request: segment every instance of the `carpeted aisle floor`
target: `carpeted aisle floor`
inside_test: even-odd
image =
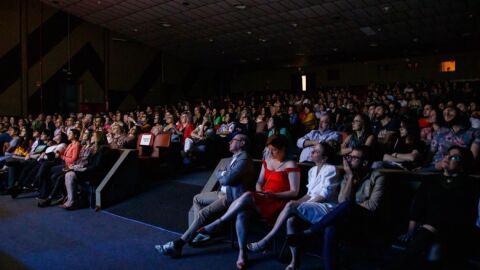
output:
[[[73,270],[93,269],[97,270],[144,269],[180,269],[184,270],[209,269],[235,269],[236,253],[228,243],[221,243],[198,249],[187,247],[184,251],[185,256],[181,259],[173,259],[159,255],[153,247],[157,244],[166,242],[176,237],[187,226],[187,214],[191,204],[193,195],[199,192],[211,173],[202,171],[155,183],[151,190],[101,212],[95,212],[89,208],[70,212],[58,207],[38,209],[33,194],[22,194],[14,201],[8,196],[0,196],[0,270],[57,270],[64,269]],[[250,269],[283,269],[285,266],[266,255],[251,255],[256,264]],[[168,203],[174,199],[176,203]],[[158,227],[154,225],[162,225],[166,227]]]
[[[129,269],[182,269],[186,270],[203,269],[234,269],[234,263],[236,259],[236,252],[227,244],[218,244],[199,249],[186,247],[184,259],[176,259],[160,256],[153,247],[156,243],[169,241],[178,236],[177,234],[146,224],[116,216],[106,212],[95,212],[90,209],[84,209],[71,212],[55,207],[40,209],[36,207],[34,198],[21,198],[13,200],[8,196],[0,196],[0,270],[20,270],[33,269],[37,270],[84,269],[106,270]],[[262,255],[255,255],[256,261],[254,269],[284,269],[283,265]]]

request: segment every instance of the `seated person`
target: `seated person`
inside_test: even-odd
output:
[[[234,121],[234,117],[232,113],[227,113],[225,116],[223,121],[224,121],[221,125],[216,131],[217,135],[223,138],[229,137],[234,133],[236,124]]]
[[[316,118],[311,105],[309,104],[304,104],[304,110],[301,119],[301,123],[306,131],[314,130],[316,126]]]
[[[114,149],[119,149],[124,148],[124,147],[127,142],[127,137],[124,132],[124,130],[121,126],[117,124],[112,124],[110,132],[106,133],[107,142],[113,150]]]
[[[393,146],[393,149],[386,154],[384,154],[383,161],[383,166],[388,168],[392,167],[395,168],[412,169],[420,166],[421,153],[423,152],[424,147],[422,143],[418,138],[418,129],[413,126],[417,123],[413,123],[406,119],[402,119],[400,123],[399,136],[396,140]]]
[[[65,203],[60,206],[68,210],[73,210],[79,207],[76,188],[78,183],[81,182],[90,181],[91,183],[99,181],[101,176],[102,172],[106,172],[108,164],[106,161],[106,151],[108,151],[109,147],[105,145],[103,133],[98,131],[93,133],[89,141],[86,141],[81,151],[80,157],[74,165],[70,166],[64,176],[67,195]]]
[[[189,155],[188,154],[195,151],[201,152],[205,152],[205,142],[206,144],[208,130],[209,130],[211,125],[209,121],[208,120],[208,116],[204,116],[203,118],[203,122],[194,129],[190,135],[190,137],[185,139],[184,150],[185,154]]]
[[[219,226],[227,222],[236,218],[236,225],[237,237],[239,245],[239,252],[236,264],[238,269],[244,269],[247,265],[246,243],[247,237],[247,231],[246,214],[256,214],[263,218],[268,224],[273,224],[280,213],[289,200],[296,198],[298,195],[300,183],[300,171],[295,162],[291,161],[285,159],[288,141],[284,136],[279,136],[271,140],[270,145],[272,154],[271,159],[263,161],[263,165],[256,185],[256,192],[246,192],[239,198],[233,202],[225,214],[221,217],[198,231],[201,234],[211,235]]]
[[[337,203],[339,187],[338,175],[335,166],[331,165],[327,163],[334,153],[332,147],[324,142],[314,146],[312,153],[312,159],[316,165],[310,169],[308,173],[308,193],[298,200],[289,202],[282,211],[277,219],[273,228],[266,236],[259,241],[254,243],[248,244],[247,247],[250,251],[258,252],[264,250],[283,224],[288,220],[287,227],[287,233],[294,233],[291,225],[299,220],[312,224],[318,222],[322,217],[333,209]],[[295,269],[299,267],[296,247],[291,247],[292,259],[288,269]]]
[[[427,119],[428,126],[421,128],[420,135],[420,139],[428,146],[430,146],[433,137],[435,137],[438,132],[442,129],[442,126],[444,126],[442,114],[440,110],[436,109],[433,109],[429,111],[429,116]]]
[[[293,154],[292,155],[293,146],[291,142],[291,137],[287,128],[284,127],[284,124],[282,119],[278,116],[273,116],[268,119],[267,124],[267,143],[270,137],[271,138],[272,138],[276,136],[281,135],[285,136],[288,140],[289,145],[288,150],[289,148],[289,153],[287,153],[287,157],[291,158]],[[269,151],[269,147],[267,146],[266,146],[263,151],[263,160],[269,159],[271,154]]]
[[[446,107],[443,112],[444,121],[447,128],[442,128],[433,138],[430,146],[431,162],[425,169],[426,170],[442,171],[443,158],[447,155],[447,150],[454,145],[470,149],[475,159],[477,159],[480,147],[480,131],[473,129],[468,129],[468,119],[460,116],[457,107]]]
[[[375,111],[375,121],[372,122],[372,128],[373,132],[377,139],[377,144],[375,153],[379,153],[374,156],[374,160],[381,160],[386,149],[391,148],[394,143],[395,139],[398,135],[399,125],[399,121],[389,115],[387,105],[381,104],[376,106]]]
[[[370,122],[369,118],[363,114],[357,114],[354,118],[352,122],[352,134],[349,135],[342,144],[340,153],[342,156],[350,154],[353,148],[362,145],[369,146],[371,147],[375,141],[375,137],[371,131]]]
[[[453,146],[448,149],[448,153],[442,161],[443,174],[434,176],[430,179],[424,179],[414,198],[411,210],[411,219],[409,223],[408,232],[399,238],[407,243],[407,250],[393,268],[398,269],[412,268],[417,269],[430,269],[427,260],[427,255],[431,250],[438,251],[434,254],[430,253],[430,258],[437,256],[431,264],[445,265],[445,269],[464,269],[469,252],[479,243],[472,240],[473,233],[477,216],[477,207],[479,196],[478,180],[468,176],[474,165],[473,155],[468,149],[457,146]]]
[[[385,191],[385,178],[379,171],[370,171],[370,165],[371,161],[368,147],[361,146],[353,149],[350,155],[344,157],[343,166],[345,173],[338,199],[339,205],[325,216],[319,221],[303,232],[287,235],[287,243],[291,246],[299,246],[306,238],[316,234],[323,234],[324,238],[323,248],[324,268],[328,270],[334,269],[338,269],[338,246],[339,244],[338,237],[348,232],[351,236],[352,233],[360,236],[365,234],[364,229],[370,227],[375,219],[373,219],[381,206]]]
[[[7,132],[10,137],[10,138],[9,142],[4,146],[5,149],[4,154],[5,155],[0,157],[0,169],[6,169],[8,168],[3,168],[5,164],[6,159],[7,159],[13,156],[13,153],[19,144],[21,140],[19,136],[20,130],[17,126],[11,126],[8,130]]]
[[[297,147],[302,149],[299,160],[299,162],[312,162],[311,157],[311,153],[313,150],[313,146],[321,142],[326,142],[332,145],[335,150],[337,146],[341,141],[341,137],[339,133],[330,129],[330,115],[322,115],[320,118],[318,130],[313,130],[297,140]]]
[[[79,141],[80,131],[76,129],[71,129],[67,134],[70,144],[66,147],[64,152],[59,154],[59,158],[58,162],[54,164],[47,170],[42,171],[40,177],[40,192],[38,206],[43,207],[48,206],[62,201],[58,198],[60,200],[54,200],[56,195],[56,191],[54,184],[52,180],[57,178],[60,175],[64,175],[64,169],[74,164],[77,159],[78,159],[81,148],[80,142]]]
[[[23,161],[19,160],[13,164],[9,164],[9,182],[11,178],[13,180],[13,184],[8,191],[8,192],[14,200],[21,193],[23,188],[28,186],[28,183],[34,176],[39,163],[40,158],[46,150],[48,146],[52,144],[51,139],[52,135],[52,131],[48,130],[44,130],[39,136],[38,131],[34,131],[34,138],[37,138],[32,145],[31,150],[27,156],[25,157]]]
[[[185,231],[181,237],[162,245],[156,245],[155,247],[161,254],[176,257],[181,256],[183,246],[188,243],[193,244],[206,240],[208,237],[202,239],[196,235],[196,231],[201,227],[225,213],[232,202],[241,196],[245,191],[253,189],[254,182],[253,171],[253,163],[246,151],[248,147],[248,139],[246,135],[240,134],[236,134],[229,144],[229,150],[233,155],[226,167],[218,171],[216,176],[221,187],[219,191],[201,193],[196,195],[193,200],[193,208],[195,212],[195,218],[189,228]]]

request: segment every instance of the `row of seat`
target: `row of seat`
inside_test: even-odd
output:
[[[169,149],[171,142],[171,133],[161,133],[157,135],[150,133],[143,133],[138,136],[137,143],[138,156],[140,159],[153,158],[159,158],[165,155],[166,152],[161,149]]]

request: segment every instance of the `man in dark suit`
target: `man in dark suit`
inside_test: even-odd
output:
[[[197,213],[193,222],[180,238],[174,240],[162,245],[156,245],[155,248],[163,255],[177,257],[181,255],[182,249],[185,244],[199,239],[203,236],[197,234],[197,230],[204,225],[221,216],[228,208],[233,201],[239,197],[246,191],[252,189],[254,185],[253,168],[253,163],[251,159],[245,151],[248,146],[248,139],[246,135],[240,134],[236,134],[229,143],[229,149],[233,154],[232,158],[226,162],[227,166],[217,172],[217,179],[221,186],[220,191],[203,193],[197,194],[194,198],[194,209]],[[207,204],[208,206],[201,208]]]

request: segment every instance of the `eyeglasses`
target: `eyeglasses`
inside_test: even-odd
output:
[[[461,156],[459,155],[450,155],[452,156],[448,156],[448,159],[452,161],[459,161],[461,160]]]
[[[233,141],[237,141],[240,142],[244,140],[239,139],[231,139],[230,143],[235,142]]]
[[[344,160],[345,159],[350,162],[350,161],[357,160],[357,161],[361,160],[361,157],[349,155],[345,155],[347,156],[344,156]]]

